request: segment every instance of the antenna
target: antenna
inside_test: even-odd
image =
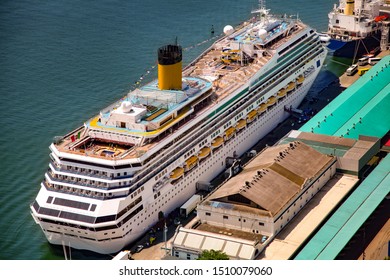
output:
[[[260,9],[265,10],[266,8],[266,1],[264,0],[259,0]]]

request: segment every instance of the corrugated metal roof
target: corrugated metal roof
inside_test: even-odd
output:
[[[301,131],[327,135],[340,136],[348,138],[358,139],[359,135],[375,136],[381,138],[390,130],[390,115],[388,111],[390,107],[390,56],[386,56],[353,84],[344,91],[303,126],[300,129]]]
[[[299,253],[295,259],[308,260],[318,259],[329,260],[335,259],[340,252],[381,202],[390,193],[390,155],[387,155],[365,180],[362,183],[348,198]]]
[[[255,256],[256,246],[256,241],[252,241],[239,238],[222,235],[204,231],[201,231],[193,229],[189,229],[181,227],[173,239],[172,246],[177,249],[183,250],[187,250],[190,252],[196,251],[200,253],[205,250],[220,250],[224,252],[232,259],[245,259],[250,260]]]
[[[227,198],[233,195],[239,195],[246,198],[270,213],[275,216],[290,200],[300,192],[306,181],[316,176],[326,166],[334,159],[319,152],[305,144],[298,141],[292,143],[270,147],[265,150],[245,167],[243,171],[228,181],[213,193],[206,201],[232,201]],[[259,208],[254,208],[256,212]]]

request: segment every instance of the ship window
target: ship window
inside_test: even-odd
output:
[[[52,196],[49,196],[47,200],[47,203],[51,204],[50,203],[52,202],[53,198]]]
[[[120,126],[122,127],[120,128],[126,128],[126,123],[125,122],[121,122]]]
[[[207,216],[211,216],[211,213],[207,212],[204,214]]]

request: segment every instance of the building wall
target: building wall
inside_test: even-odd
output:
[[[197,213],[202,223],[207,223],[214,226],[229,228],[257,234],[261,234],[269,236],[273,233],[273,220],[267,211],[263,211],[259,210],[260,212],[264,212],[263,215],[259,214],[256,210],[256,213],[252,213],[241,211],[234,209],[219,208],[215,208],[209,205],[202,204],[197,206]]]
[[[359,172],[371,159],[371,158],[379,152],[381,148],[381,142],[379,138],[373,137],[363,136],[359,136],[359,140],[373,141],[372,142],[373,144],[361,158],[360,157],[359,164]]]
[[[199,258],[200,253],[198,252],[193,251],[179,248],[177,247],[173,247],[172,250],[172,256],[174,256],[180,259],[187,260],[195,260]]]

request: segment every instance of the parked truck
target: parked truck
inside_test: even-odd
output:
[[[187,217],[191,211],[193,211],[200,202],[201,202],[202,196],[200,195],[195,194],[186,202],[180,207],[180,215],[183,217]]]

